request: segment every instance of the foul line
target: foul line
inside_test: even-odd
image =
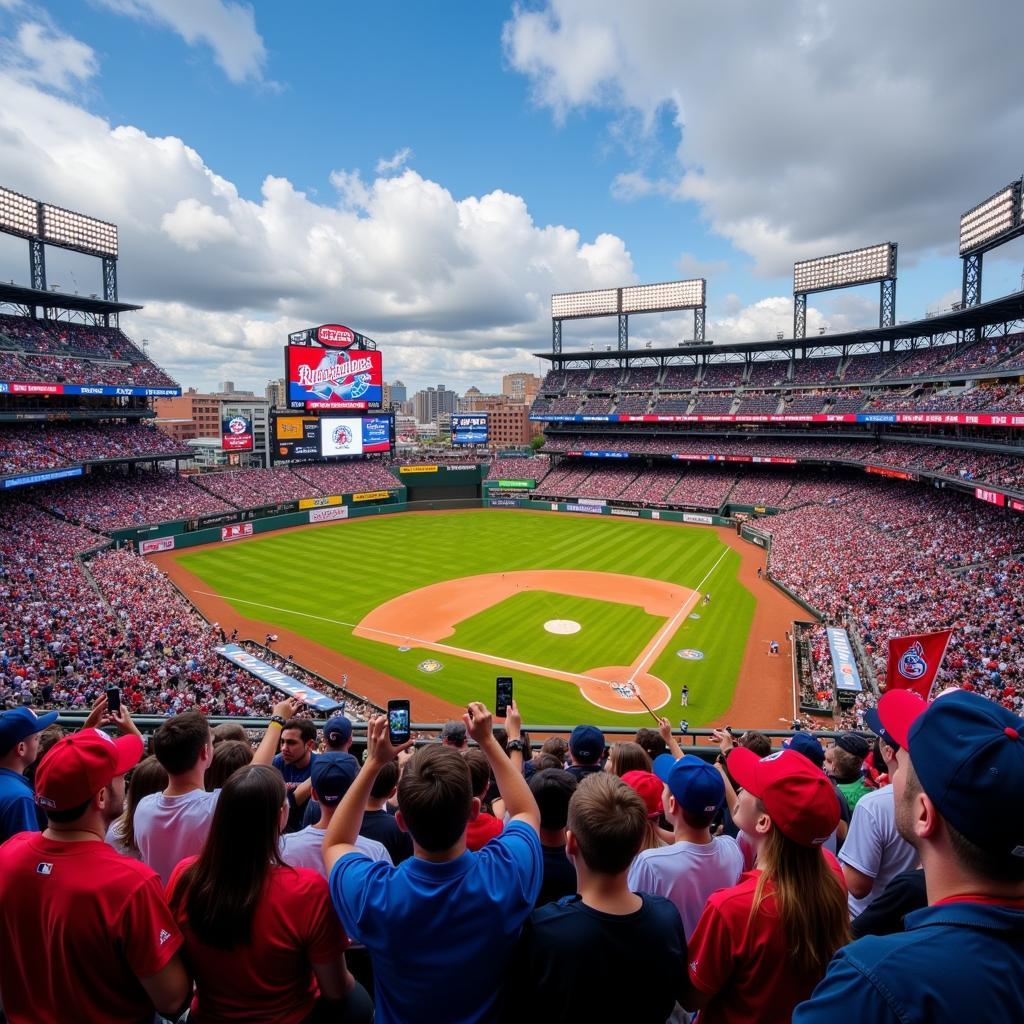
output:
[[[639,661],[635,663],[627,684],[633,684],[638,674],[645,671],[648,666],[656,658],[667,641],[677,627],[677,623],[694,606],[694,602],[700,599],[702,592],[702,588],[725,556],[731,549],[727,546],[714,564],[679,610],[666,624],[655,638],[641,654]]]
[[[608,680],[511,659],[483,652],[469,650],[417,638],[408,634],[402,634],[363,626],[358,628],[394,639],[408,641],[410,646],[462,656],[470,659],[503,666],[525,669],[548,677],[597,683],[607,687],[612,685]],[[318,615],[216,593],[193,590],[195,594],[221,598],[227,601],[250,605],[289,614],[318,620],[354,629],[356,624]]]

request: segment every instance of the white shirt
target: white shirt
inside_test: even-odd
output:
[[[658,848],[641,851],[635,859],[628,874],[627,883],[632,891],[649,893],[665,897],[676,906],[682,921],[685,935],[688,940],[696,927],[708,897],[715,891],[736,885],[744,866],[743,853],[735,840],[727,836],[717,836],[708,844],[681,842]]]
[[[851,914],[854,918],[864,911],[884,890],[889,881],[898,874],[917,867],[918,859],[915,849],[901,837],[896,828],[893,786],[889,785],[865,795],[856,804],[845,842],[839,854],[839,861],[875,880],[871,890],[863,899],[856,899],[851,892],[848,899]]]
[[[283,834],[280,841],[281,857],[289,866],[310,868],[316,871],[326,879],[327,874],[323,858],[322,847],[326,830],[310,825],[294,833]],[[391,855],[383,844],[371,838],[359,835],[354,845],[366,856],[373,861],[383,861],[393,866]]]
[[[134,826],[135,839],[142,856],[142,860],[156,871],[165,885],[174,869],[181,860],[200,853],[209,832],[220,789],[210,792],[196,790],[182,795],[169,797],[161,793],[145,796],[136,807]]]

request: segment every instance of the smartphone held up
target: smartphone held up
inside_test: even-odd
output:
[[[405,743],[410,739],[411,733],[410,705],[408,700],[389,700],[387,708],[389,735],[390,742],[394,747]]]

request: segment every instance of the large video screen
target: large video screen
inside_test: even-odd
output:
[[[386,416],[358,417],[323,417],[321,421],[320,444],[320,455],[325,458],[386,452],[390,451],[391,419]]]
[[[380,407],[382,400],[382,357],[379,351],[347,349],[330,349],[306,346],[286,346],[286,373],[288,384],[288,403],[290,408],[308,410],[358,410]]]
[[[320,420],[316,416],[277,416],[274,421],[274,459],[279,461],[315,459],[319,457]]]
[[[456,445],[471,445],[486,444],[489,439],[487,414],[452,414],[451,419],[451,444]]]

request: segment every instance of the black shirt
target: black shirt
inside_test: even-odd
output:
[[[360,829],[360,835],[373,839],[383,844],[391,856],[393,862],[396,866],[413,855],[412,837],[400,829],[394,816],[382,809],[377,811],[365,811]]]
[[[575,776],[578,782],[581,782],[586,776],[603,770],[601,764],[587,765],[573,765],[568,766],[566,769],[569,773]]]
[[[577,881],[575,869],[567,857],[565,846],[551,847],[542,845],[543,877],[541,888],[534,907],[539,907],[576,893]]]
[[[687,985],[686,943],[679,912],[666,898],[641,893],[642,907],[631,915],[611,915],[587,907],[579,896],[571,896],[535,910],[525,925],[509,976],[514,981],[515,996],[504,1001],[521,1020],[523,1007],[542,1007],[544,1018],[556,1021],[627,1021],[631,1024],[664,1024]]]
[[[879,897],[872,901],[865,910],[851,922],[852,936],[857,939],[867,935],[886,935],[904,931],[904,916],[913,911],[928,906],[924,871],[918,868],[898,874],[892,878]]]

